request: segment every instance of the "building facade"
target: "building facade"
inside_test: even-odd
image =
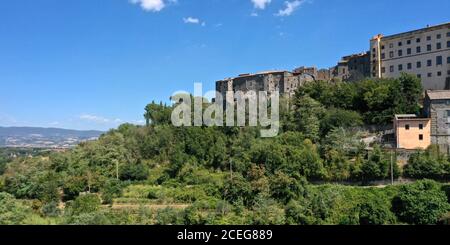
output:
[[[432,144],[438,145],[443,152],[450,153],[450,90],[436,90],[434,91],[426,91],[424,103],[424,116],[430,118],[431,118],[431,140]]]
[[[367,77],[370,77],[370,66],[371,68],[370,59],[370,51],[365,53],[355,54],[344,56],[338,64],[333,70],[333,74],[332,78],[337,78],[343,81],[349,81],[349,82],[361,80]]]
[[[370,40],[370,46],[371,56],[370,61],[371,65],[371,76],[379,78],[392,78],[399,77],[403,72],[415,75],[421,79],[424,89],[430,89],[437,90],[450,89],[450,23],[440,24],[417,30],[389,36],[384,36],[380,34]]]
[[[232,98],[227,98],[227,92],[231,91],[235,92],[240,91],[244,92],[253,91],[257,92],[262,91],[266,91],[269,95],[273,92],[278,91],[280,95],[290,97],[294,95],[296,90],[305,83],[314,80],[314,78],[306,74],[297,74],[286,71],[266,71],[254,74],[242,74],[237,77],[224,79],[216,82],[216,91],[227,101]]]
[[[415,115],[395,115],[394,122],[394,126],[396,141],[396,148],[401,149],[413,150],[416,149],[424,149],[428,148],[431,144],[431,120],[428,118],[419,118]]]

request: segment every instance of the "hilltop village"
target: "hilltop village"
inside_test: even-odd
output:
[[[319,69],[315,67],[300,67],[291,71],[266,71],[253,74],[242,74],[233,78],[227,78],[216,82],[216,90],[225,98],[227,91],[265,91],[269,93],[276,91],[287,97],[293,97],[297,89],[309,83],[319,81],[333,82],[342,81],[351,83],[369,78],[380,79],[398,78],[405,73],[415,76],[421,80],[423,92],[421,113],[392,115],[392,128],[379,133],[379,141],[388,147],[403,150],[425,149],[431,145],[439,145],[442,152],[450,153],[450,23],[433,26],[428,26],[422,29],[386,36],[379,34],[370,39],[370,50],[364,53],[354,54],[343,57],[336,66],[328,69]],[[368,137],[369,141],[373,140],[377,137]]]

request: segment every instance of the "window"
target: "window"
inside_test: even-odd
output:
[[[423,124],[419,124],[419,130],[423,130]]]
[[[442,76],[442,72],[440,71],[438,71],[437,74],[438,77]]]
[[[382,73],[385,73],[386,72],[386,68],[384,67],[382,67],[381,70]]]
[[[375,47],[374,49],[373,47],[372,52],[375,53],[376,51]]]
[[[407,40],[407,45],[410,45],[411,44],[411,40]]]
[[[438,50],[442,48],[442,44],[440,42],[436,44],[436,47]]]
[[[390,51],[389,56],[391,58],[395,57],[394,56],[394,52],[392,51]]]
[[[447,48],[450,48],[450,41],[447,41]]]
[[[411,48],[408,48],[407,51],[407,55],[411,55],[412,51]]]
[[[432,77],[432,73],[428,73],[427,75],[428,77]]]
[[[422,141],[423,141],[424,137],[423,138],[423,134],[420,134],[419,136],[419,140]]]
[[[427,65],[428,67],[432,66],[432,60],[427,60]]]
[[[418,37],[416,40],[416,43],[420,43],[421,41],[420,37],[419,39]]]
[[[442,56],[437,56],[436,59],[436,65],[442,65],[443,61]]]
[[[385,48],[384,44],[383,46],[382,44],[381,49],[384,50]]]
[[[389,48],[393,48],[394,46],[392,42],[390,45],[389,43]]]
[[[450,76],[450,70],[447,70],[447,75]]]
[[[407,65],[407,69],[410,70],[412,69],[412,63],[408,63]]]
[[[436,36],[437,39],[441,39],[442,35],[441,34],[437,34],[437,38]]]
[[[408,124],[405,125],[405,130],[410,130],[410,125]]]
[[[381,59],[385,59],[385,53],[382,53],[381,55]]]
[[[431,51],[432,49],[432,48],[431,44],[428,44],[427,47],[427,51]]]
[[[421,53],[421,47],[419,46],[417,47],[416,48],[416,53]]]
[[[448,57],[447,58],[447,64],[450,64],[450,56]]]
[[[422,77],[421,74],[417,74],[417,78],[421,79],[420,78]]]
[[[398,42],[398,46],[402,47],[401,46],[404,44],[402,42]]]
[[[427,36],[427,41],[430,41],[431,40],[431,36]]]
[[[416,66],[417,68],[421,68],[422,65],[420,61],[419,60],[416,64]]]
[[[390,66],[390,72],[394,72],[394,66]]]
[[[450,32],[447,32],[447,37],[450,37]]]
[[[398,70],[401,71],[403,70],[403,65],[401,64],[398,65]]]
[[[402,50],[398,50],[398,56],[402,56],[403,55],[403,51]]]

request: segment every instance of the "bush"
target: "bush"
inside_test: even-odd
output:
[[[362,225],[380,225],[395,224],[395,215],[391,211],[389,206],[385,203],[378,197],[377,196],[367,199],[365,199],[362,203],[358,205],[359,213],[359,223]]]
[[[447,197],[436,182],[428,180],[423,180],[414,184],[402,186],[398,195],[393,199],[393,209],[400,220],[412,224],[418,224],[423,225],[432,224],[436,224],[443,215],[448,212],[450,208]]]
[[[22,204],[11,195],[7,193],[0,192],[0,225],[19,225],[23,224],[28,215],[29,215],[30,211],[27,207]]]
[[[104,204],[111,204],[113,203],[113,199],[116,198],[120,197],[122,195],[122,191],[123,185],[120,181],[113,179],[107,181],[101,190],[102,195],[101,196]]]
[[[408,163],[405,167],[404,172],[405,176],[418,179],[428,178],[433,179],[449,179],[450,177],[449,168],[450,170],[450,163],[445,155],[441,154],[437,146],[432,146],[424,152],[418,152],[414,154],[409,158]]]
[[[164,208],[166,209],[158,210],[158,211],[156,215],[156,224],[159,225],[180,225],[184,223],[183,218],[183,211],[171,208]]]
[[[61,210],[58,207],[58,203],[54,202],[49,202],[51,203],[44,204],[41,209],[41,212],[43,216],[48,217],[57,217],[61,214]]]
[[[101,205],[101,201],[99,197],[95,194],[85,194],[87,195],[82,195],[80,196],[71,203],[69,209],[71,211],[71,215],[77,215],[87,213],[91,213],[95,212],[99,210]]]
[[[149,175],[149,170],[147,166],[146,165],[141,163],[136,163],[138,164],[126,164],[122,166],[121,167],[119,171],[120,173],[120,178],[121,180],[140,181],[147,180],[147,179]]]

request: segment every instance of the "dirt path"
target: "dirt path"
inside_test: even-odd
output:
[[[156,210],[168,208],[181,209],[185,209],[191,205],[185,204],[168,204],[164,205],[164,204],[159,205],[153,204],[113,204],[112,209],[138,209],[142,207],[147,208],[154,209]]]

